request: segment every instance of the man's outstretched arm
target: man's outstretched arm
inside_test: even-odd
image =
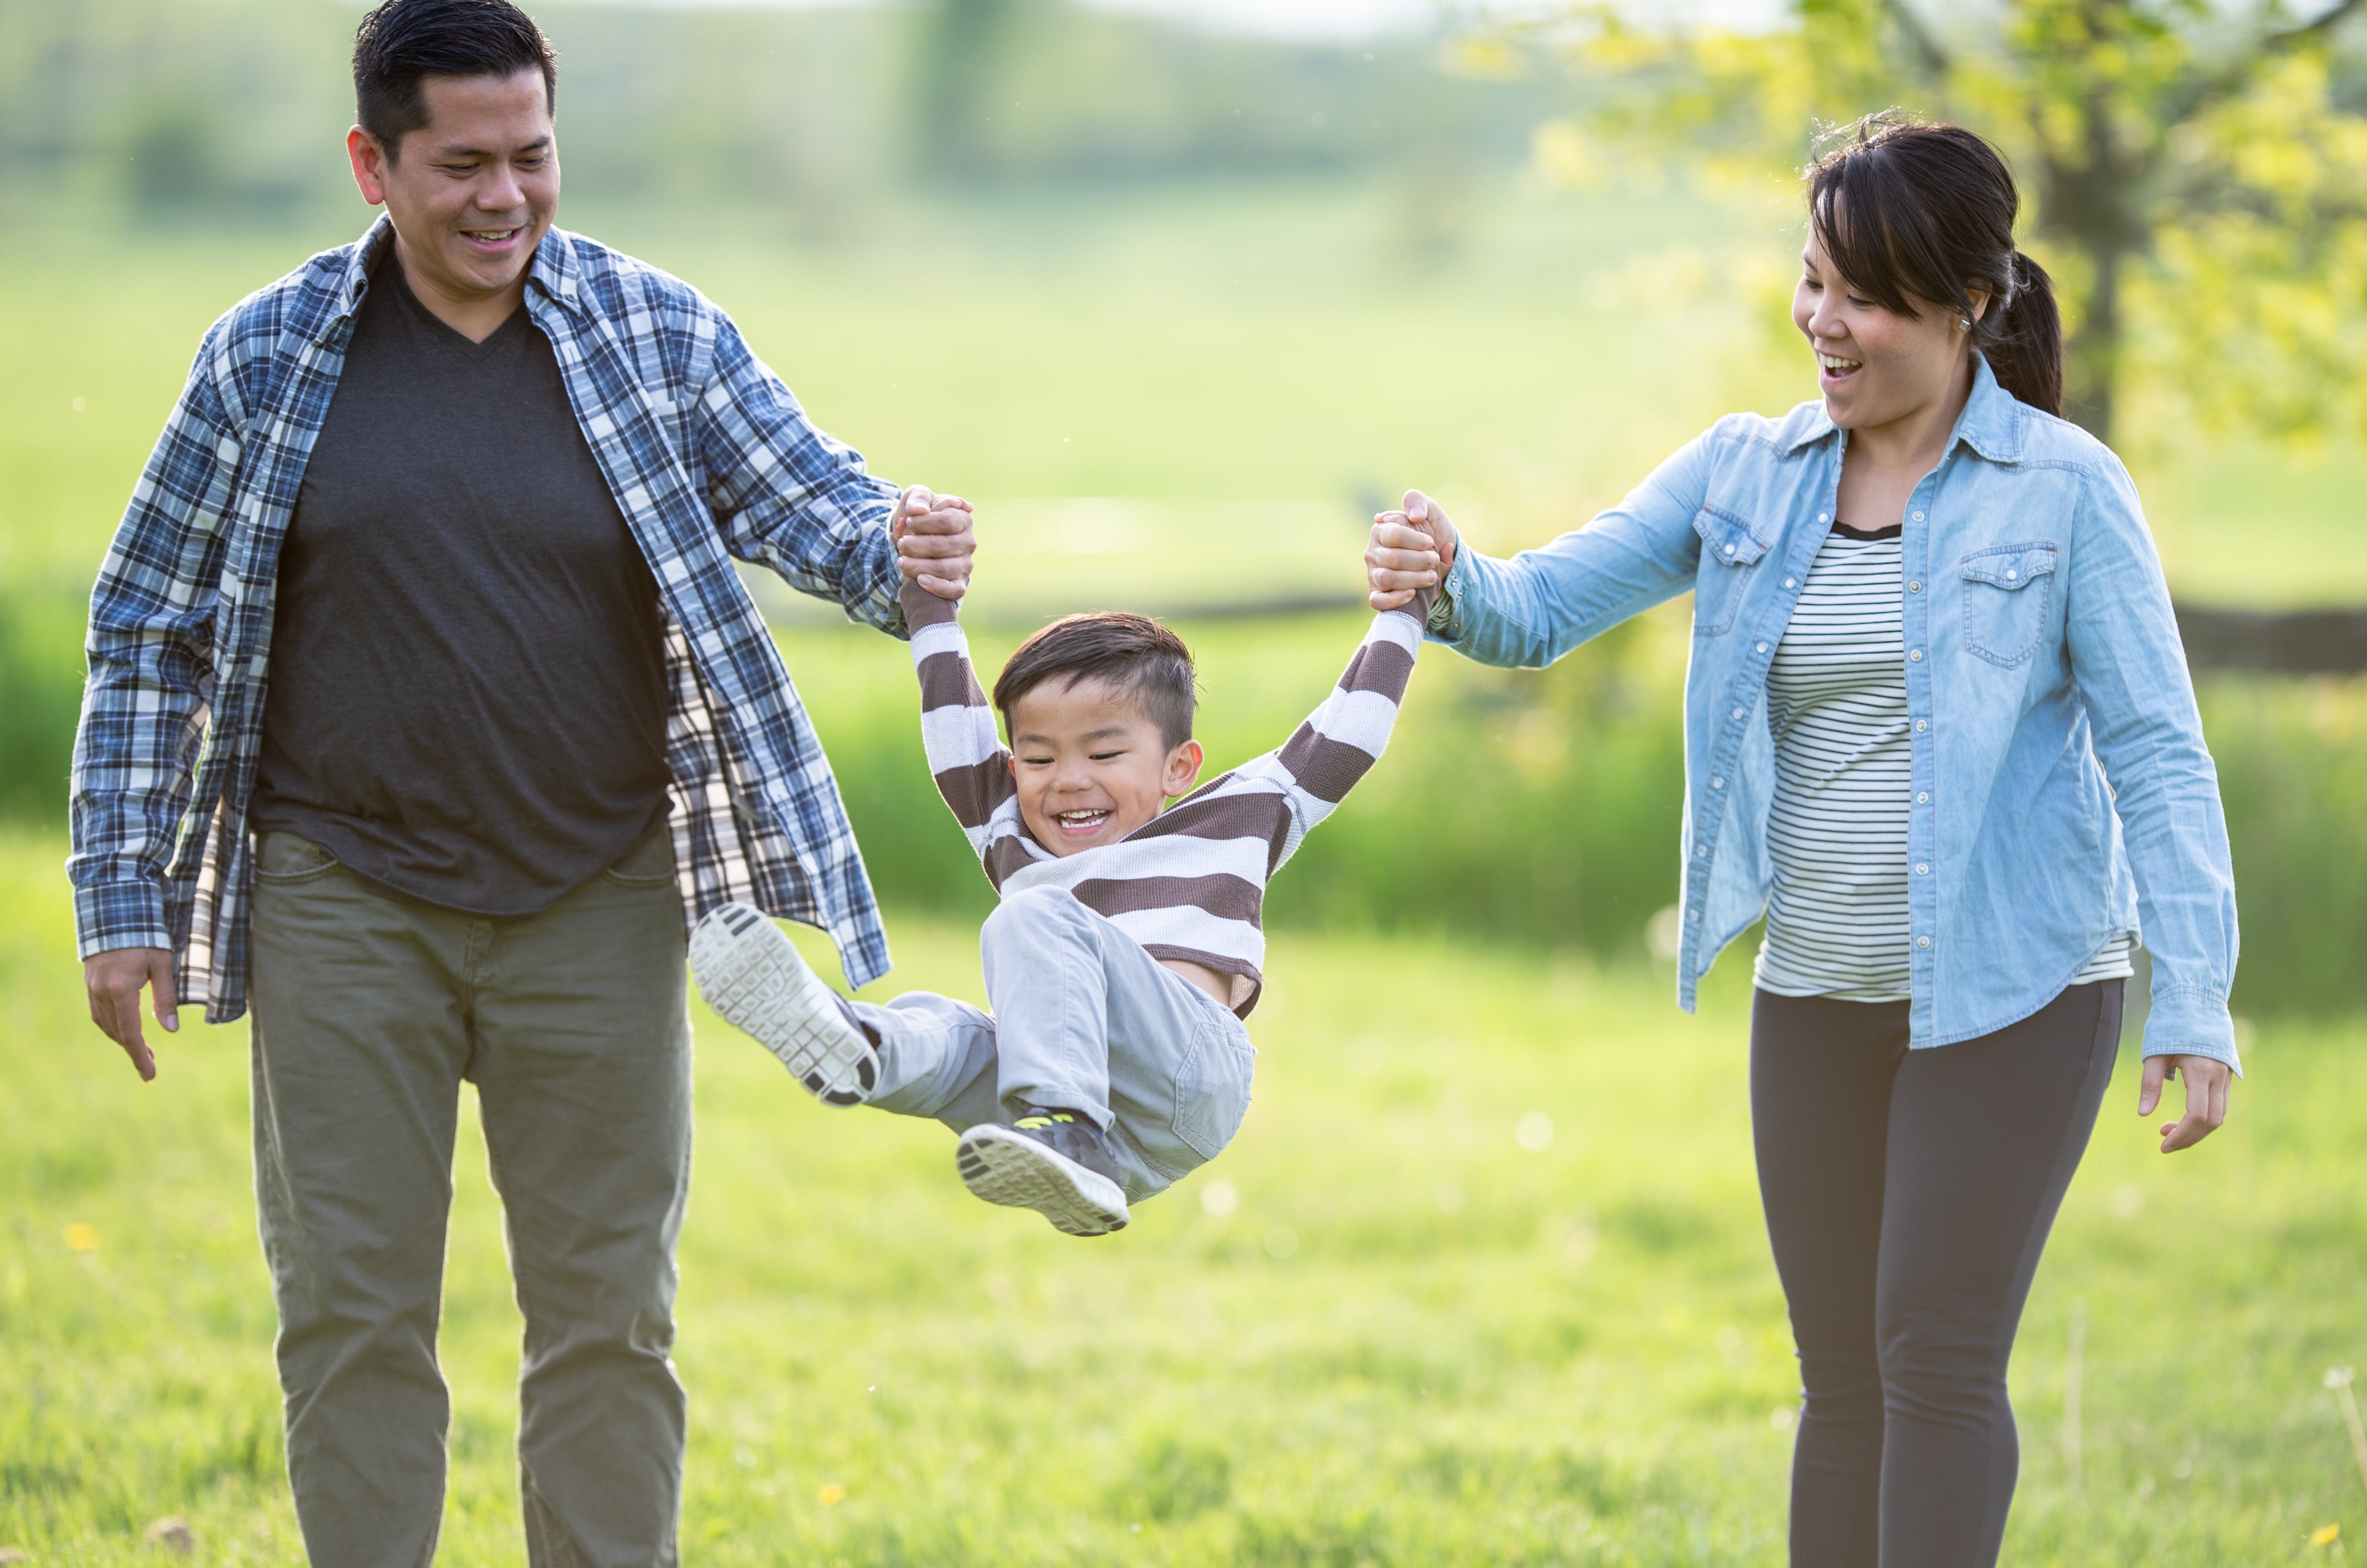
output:
[[[859,453],[814,427],[787,387],[754,355],[727,318],[719,321],[713,368],[698,402],[698,434],[709,479],[709,502],[732,556],[770,567],[799,591],[840,604],[852,617],[893,633],[907,630],[896,593],[909,576],[944,598],[958,598],[968,579],[975,541],[967,504],[945,504],[926,487],[898,488],[869,473]]]

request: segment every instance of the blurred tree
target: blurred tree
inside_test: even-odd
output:
[[[2157,439],[2185,419],[2293,438],[2367,430],[2367,119],[2339,77],[2343,26],[2367,12],[2367,0],[2319,0],[2302,15],[2282,0],[2010,0],[1943,11],[1931,0],[1793,0],[1790,25],[1768,32],[1637,28],[1632,8],[1589,5],[1521,30],[1614,89],[1583,119],[1588,132],[1634,148],[1670,149],[1728,175],[1796,170],[1817,128],[1895,103],[1971,126],[1996,140],[2020,165],[2035,206],[2031,245],[2059,279],[2070,331],[2067,400],[2073,418],[2108,440],[2138,401]],[[1539,141],[1550,163],[1587,164],[1579,127],[1562,123]]]
[[[920,130],[922,155],[927,171],[940,176],[974,175],[990,163],[990,144],[984,130],[991,119],[1004,50],[1018,7],[1016,0],[934,0],[919,37],[919,99],[915,118]]]

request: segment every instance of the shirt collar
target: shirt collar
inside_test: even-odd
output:
[[[2000,387],[1986,359],[1976,353],[1973,357],[1974,385],[1950,438],[1949,450],[1961,441],[1992,462],[2013,463],[2020,459],[2022,427],[2014,396]],[[1820,400],[1796,436],[1784,448],[1788,456],[1831,436],[1837,428]]]
[[[1966,404],[1956,423],[1950,446],[1960,440],[1990,461],[2009,464],[2020,461],[2022,423],[2014,396],[2000,386],[1985,357],[1974,355],[1974,385]]]

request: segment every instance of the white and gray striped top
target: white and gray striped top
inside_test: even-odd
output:
[[[1327,701],[1280,748],[1222,773],[1117,842],[1058,857],[1026,828],[994,712],[977,678],[954,604],[908,583],[901,592],[922,694],[923,745],[934,781],[1000,893],[1043,886],[1065,888],[1158,957],[1196,962],[1231,977],[1233,1010],[1246,1018],[1262,989],[1263,890],[1271,876],[1376,761],[1386,746],[1421,647],[1423,623],[1434,589],[1406,608],[1378,614]]]
[[[1912,773],[1904,649],[1900,527],[1866,534],[1837,525],[1818,550],[1770,668],[1766,690],[1777,768],[1767,839],[1774,873],[1755,983],[1773,994],[1871,1001],[1910,1000],[1908,835]],[[2106,946],[2071,983],[2082,984],[2132,974],[2130,940],[2124,935]]]

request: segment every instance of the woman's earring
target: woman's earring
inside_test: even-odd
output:
[[[1958,331],[1969,331],[1973,323],[1969,318],[1960,318],[1956,325]]]

